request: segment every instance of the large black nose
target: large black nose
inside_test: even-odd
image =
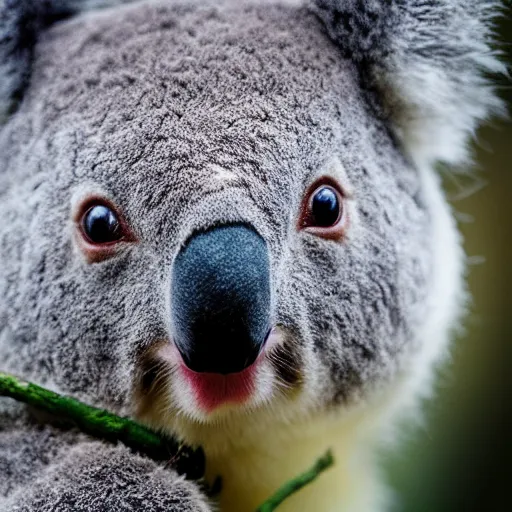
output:
[[[191,237],[178,254],[174,264],[171,292],[173,333],[176,345],[188,367],[194,371],[226,374],[242,371],[254,362],[262,348],[270,328],[270,284],[268,251],[264,239],[248,225],[227,225],[200,232]]]

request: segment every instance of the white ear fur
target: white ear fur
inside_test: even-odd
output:
[[[486,75],[490,73],[505,73],[505,66],[499,61],[497,52],[492,50],[492,25],[500,3],[494,0],[441,0],[434,2],[415,0],[381,2],[358,2],[354,0],[315,0],[315,11],[324,22],[329,34],[340,46],[347,56],[353,58],[361,68],[364,85],[378,90],[380,103],[385,116],[391,120],[393,130],[405,151],[418,165],[432,164],[439,160],[454,165],[466,164],[469,156],[468,143],[479,123],[492,115],[503,111],[502,104],[495,94]]]

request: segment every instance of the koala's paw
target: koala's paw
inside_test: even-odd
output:
[[[98,442],[83,442],[72,448],[31,483],[20,488],[2,504],[2,512],[46,512],[58,510],[62,512],[133,511],[158,512],[210,512],[210,507],[194,483],[185,480],[169,469],[165,469],[152,461],[133,454],[123,446],[111,447]]]

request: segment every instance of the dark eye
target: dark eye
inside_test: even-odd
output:
[[[298,224],[298,228],[325,239],[338,240],[342,239],[345,235],[348,225],[348,216],[344,209],[344,201],[347,196],[342,190],[341,186],[331,178],[326,176],[320,178],[312,185],[308,189],[304,197],[301,207]]]
[[[119,241],[122,237],[122,231],[119,219],[112,209],[105,205],[94,205],[84,214],[82,224],[84,233],[90,242],[96,244],[105,244]]]
[[[313,194],[311,199],[310,214],[310,225],[321,227],[330,227],[337,223],[340,217],[342,207],[338,193],[331,186],[320,186]]]

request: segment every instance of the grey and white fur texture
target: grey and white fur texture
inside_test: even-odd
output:
[[[465,307],[464,256],[455,222],[434,167],[440,161],[459,167],[469,162],[468,144],[478,124],[501,109],[487,76],[504,70],[492,48],[492,22],[500,6],[494,0],[288,0],[158,1],[0,0],[0,185],[0,369],[93,404],[133,417],[205,448],[208,479],[221,475],[224,487],[217,501],[209,501],[192,483],[120,446],[113,447],[72,432],[64,433],[40,422],[36,413],[7,399],[0,400],[0,507],[1,511],[139,510],[249,512],[331,446],[337,465],[283,505],[280,511],[384,511],[391,501],[375,465],[375,450],[392,436],[400,419],[416,416],[419,401],[430,393],[434,368],[446,356],[448,340]],[[271,337],[256,362],[250,391],[243,400],[204,408],[177,350],[172,280],[176,258],[194,235],[225,226],[249,226],[266,244],[269,264]],[[300,220],[309,191],[324,180],[338,188],[342,209],[338,236],[306,227]],[[113,206],[131,235],[99,251],[84,240],[81,214],[96,200]]]

